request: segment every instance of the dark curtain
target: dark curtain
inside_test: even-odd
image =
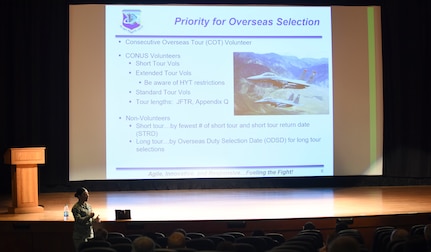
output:
[[[0,151],[4,152],[11,147],[46,146],[46,165],[41,166],[39,179],[40,185],[59,185],[67,183],[68,179],[68,57],[68,30],[67,26],[68,10],[66,2],[62,1],[18,1],[3,2],[0,13],[2,18],[1,57],[3,72],[0,77],[1,87],[2,114]],[[1,176],[2,187],[6,185],[5,191],[10,188],[10,167],[2,163]]]
[[[377,1],[284,1],[265,2],[253,1],[253,3],[344,5],[357,5],[374,4],[382,6],[384,81],[384,175],[377,177],[362,177],[309,179],[225,180],[202,180],[157,182],[153,181],[132,181],[92,182],[92,186],[102,190],[112,189],[129,190],[137,188],[162,189],[214,187],[234,187],[240,185],[244,187],[300,186],[330,186],[371,184],[375,185],[388,184],[398,185],[411,184],[426,184],[431,182],[431,114],[429,73],[431,69],[430,64],[430,28],[428,15],[431,11],[429,1],[413,0],[405,2],[387,0]],[[0,134],[0,151],[4,152],[11,147],[43,146],[47,147],[46,164],[39,168],[39,183],[42,191],[61,191],[68,190],[76,185],[68,181],[68,6],[67,0],[44,1],[7,0],[2,2],[0,10],[1,30],[1,53],[0,98],[2,112]],[[10,167],[2,162],[0,172],[0,189],[4,192],[10,191]]]
[[[431,117],[431,101],[430,96],[431,88],[429,76],[430,72],[431,43],[430,36],[431,28],[429,24],[430,3],[426,1],[388,1],[384,1],[382,14],[383,36],[384,78],[384,176],[427,178],[431,176]]]

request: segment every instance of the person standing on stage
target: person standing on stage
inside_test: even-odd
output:
[[[75,203],[72,209],[72,213],[74,217],[74,223],[73,238],[76,250],[78,251],[80,244],[94,237],[93,228],[93,222],[96,223],[100,222],[99,216],[94,218],[95,215],[90,204],[87,202],[89,197],[89,193],[87,189],[83,187],[78,188],[74,196],[78,198],[78,202]]]

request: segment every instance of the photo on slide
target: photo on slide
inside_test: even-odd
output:
[[[306,115],[329,114],[329,74],[327,58],[299,58],[295,56],[273,53],[259,54],[251,52],[235,52],[233,56],[234,60],[234,115]]]

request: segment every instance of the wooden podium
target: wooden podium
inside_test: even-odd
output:
[[[12,207],[9,207],[8,212],[16,214],[25,213],[35,213],[44,211],[43,207],[38,205],[38,164],[45,164],[45,147],[30,147],[26,148],[9,148],[4,155],[4,160],[6,164],[12,165]]]

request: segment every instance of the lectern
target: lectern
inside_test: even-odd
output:
[[[38,201],[38,164],[45,164],[45,147],[30,147],[26,148],[9,148],[4,155],[5,163],[12,165],[12,207],[9,207],[9,213],[19,214],[20,213],[32,213],[43,212],[43,207],[39,206]]]

